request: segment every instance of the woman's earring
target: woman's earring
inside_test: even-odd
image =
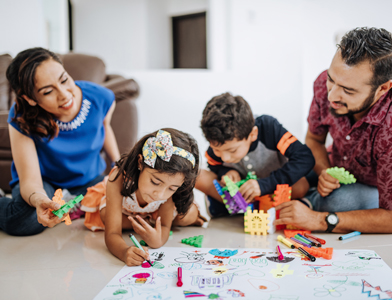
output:
[[[139,172],[141,170],[139,166],[138,168]]]

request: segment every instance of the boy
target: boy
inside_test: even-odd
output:
[[[202,170],[196,182],[196,188],[208,195],[210,202],[210,215],[215,216],[227,213],[222,201],[213,184],[214,179],[222,180],[223,175],[227,175],[233,182],[237,182],[245,178],[249,171],[256,175],[258,180],[251,179],[241,186],[239,191],[247,202],[252,202],[255,197],[274,193],[277,184],[289,184],[292,188],[292,198],[302,198],[309,189],[309,184],[304,177],[313,168],[315,161],[309,148],[301,143],[293,136],[273,117],[264,115],[254,119],[250,106],[241,96],[233,96],[229,92],[210,99],[203,112],[201,127],[204,135],[210,144],[206,154],[208,164],[210,171]]]

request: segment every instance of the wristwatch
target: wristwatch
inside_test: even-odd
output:
[[[334,213],[329,213],[326,217],[325,219],[327,223],[328,227],[326,231],[326,232],[331,233],[336,226],[339,222],[339,220],[338,216]]]

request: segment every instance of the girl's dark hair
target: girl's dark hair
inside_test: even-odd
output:
[[[53,115],[42,109],[39,105],[33,106],[29,105],[25,99],[21,96],[25,95],[36,102],[35,87],[35,75],[37,67],[41,65],[41,63],[47,60],[52,59],[61,64],[62,63],[58,56],[49,50],[37,47],[28,49],[21,52],[13,59],[6,72],[7,79],[16,95],[15,115],[12,120],[15,121],[23,132],[28,135],[35,135],[39,137],[47,137],[50,139],[54,138],[58,133],[58,126],[55,121]]]
[[[392,36],[390,32],[384,29],[363,27],[357,28],[348,32],[343,36],[338,48],[340,49],[342,58],[347,65],[352,66],[356,65],[364,61],[368,60],[371,65],[373,73],[373,77],[370,83],[374,91],[382,84],[392,79]]]
[[[177,155],[172,155],[170,161],[166,162],[157,157],[155,164],[154,169],[160,173],[174,174],[181,173],[185,176],[182,186],[176,190],[172,197],[174,203],[177,210],[178,214],[183,215],[188,211],[194,199],[193,190],[199,170],[199,152],[197,142],[188,134],[172,128],[163,128],[162,130],[169,132],[174,146],[182,148],[193,154],[195,158],[195,166],[187,159]],[[115,165],[120,169],[113,181],[122,173],[124,177],[124,182],[121,195],[132,198],[132,194],[138,189],[138,181],[141,170],[138,170],[138,162],[139,154],[142,154],[142,149],[147,139],[151,137],[155,137],[158,131],[146,135],[139,140],[129,153],[123,154],[120,160]],[[151,167],[142,161],[142,169]]]

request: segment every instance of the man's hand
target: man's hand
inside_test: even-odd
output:
[[[326,172],[326,169],[323,169],[319,177],[317,190],[322,197],[326,197],[327,196],[334,190],[340,188],[339,180],[333,177]]]
[[[261,192],[259,184],[256,179],[251,179],[246,182],[240,187],[239,191],[242,195],[244,199],[245,199],[247,203],[253,202],[254,198],[258,196],[260,196]]]
[[[223,176],[222,177],[221,182],[220,180],[221,185],[226,186],[226,184],[223,178],[224,176],[228,176],[229,178],[230,179],[235,183],[241,180],[241,178],[239,172],[235,170],[231,170],[229,171]]]
[[[327,229],[327,225],[324,218],[325,218],[326,212],[325,214],[318,212],[313,211],[305,205],[298,201],[293,200],[288,202],[285,202],[275,207],[277,211],[280,210],[279,219],[274,221],[274,226],[279,225],[290,224],[305,230],[319,230],[324,231]]]

